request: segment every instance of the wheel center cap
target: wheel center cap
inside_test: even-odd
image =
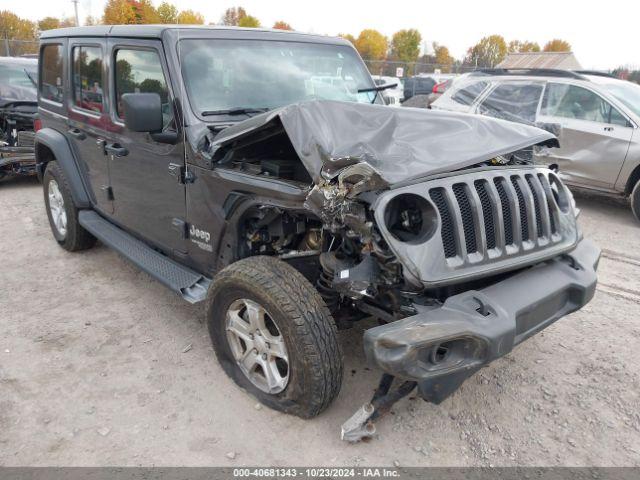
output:
[[[256,350],[261,353],[268,351],[265,339],[260,335],[254,335],[254,343]]]

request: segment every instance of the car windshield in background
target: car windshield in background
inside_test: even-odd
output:
[[[179,49],[184,80],[191,105],[197,113],[211,115],[228,115],[230,111],[248,110],[241,113],[255,113],[249,110],[271,109],[306,100],[329,100],[370,103],[377,97],[374,92],[357,92],[374,86],[367,70],[353,49],[347,46],[314,44],[290,42],[271,42],[243,40],[185,39],[180,41]]]
[[[603,86],[607,91],[637,115],[640,116],[640,85],[629,82],[617,82],[613,83],[605,83]]]
[[[19,63],[15,64],[0,63],[0,96],[7,98],[12,98],[18,100],[35,100],[37,80],[37,65],[23,65]]]

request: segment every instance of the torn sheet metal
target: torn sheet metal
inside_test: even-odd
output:
[[[373,167],[381,179],[388,184],[471,166],[532,145],[555,139],[552,133],[534,127],[480,116],[449,112],[409,108],[397,109],[379,105],[328,101],[311,101],[289,105],[251,118],[223,130],[212,139],[209,152],[214,155],[266,128],[282,127],[296,152],[316,183],[335,177],[347,166],[363,162]]]

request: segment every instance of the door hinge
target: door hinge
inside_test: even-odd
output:
[[[187,170],[185,166],[177,164],[170,163],[168,167],[170,175],[176,178],[180,184],[184,184],[191,183],[195,180],[195,177],[191,171]]]

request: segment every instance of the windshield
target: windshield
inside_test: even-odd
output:
[[[25,95],[24,89],[32,90],[34,95],[36,91],[37,77],[37,69],[36,65],[29,65],[0,63],[0,95],[9,98],[23,99]],[[31,101],[31,98],[24,98]],[[23,93],[20,93],[21,89]]]
[[[603,84],[607,91],[637,115],[640,116],[640,85],[629,82],[618,82],[614,83],[609,83]]]
[[[191,105],[197,113],[210,115],[220,111],[220,116],[241,109],[271,109],[306,100],[331,100],[370,103],[381,96],[372,92],[358,92],[359,89],[370,88],[374,86],[370,76],[364,65],[353,49],[347,46],[276,41],[250,40],[183,39],[179,46],[184,80]]]

